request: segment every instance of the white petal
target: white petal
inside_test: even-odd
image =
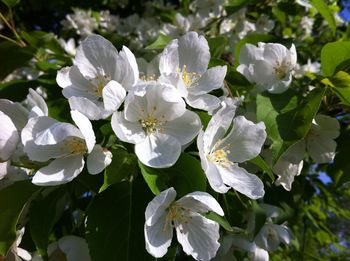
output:
[[[37,145],[55,145],[71,137],[77,137],[82,139],[84,138],[78,128],[71,124],[67,123],[56,122],[51,125],[47,128],[39,132],[35,132],[34,135],[35,135],[34,142]],[[38,124],[40,124],[41,120],[40,121],[39,119]]]
[[[118,55],[117,51],[113,44],[101,36],[97,35],[90,35],[85,39],[77,49],[76,56],[74,60],[74,64],[78,67],[81,73],[86,77],[90,78],[95,78],[97,75],[102,74],[108,75],[112,77],[114,76],[116,70]]]
[[[176,223],[175,224],[177,234],[177,238],[183,249],[186,254],[191,255],[194,259],[199,260],[208,261],[214,257],[220,245],[218,242],[219,236],[219,225],[215,221],[209,220],[198,214],[194,213],[188,220],[188,222]]]
[[[170,223],[167,223],[166,216],[167,212],[164,212],[163,215],[158,218],[157,222],[150,226],[148,226],[145,222],[144,229],[145,240],[146,246],[146,250],[153,256],[157,258],[163,257],[167,252],[168,248],[171,244],[171,242],[173,235],[173,228]]]
[[[43,113],[39,116],[48,116],[48,108],[46,103],[42,96],[40,95],[34,90],[30,88],[29,89],[29,93],[27,96],[28,105],[32,108],[35,107],[39,107],[42,112]]]
[[[158,195],[153,198],[151,202],[147,205],[145,213],[145,217],[146,223],[144,223],[148,226],[151,226],[158,222],[159,218],[164,214],[171,203],[175,200],[176,196],[176,192],[173,187],[163,191]]]
[[[90,153],[94,147],[94,146],[96,142],[95,136],[91,123],[88,118],[78,111],[74,110],[71,111],[71,116],[73,120],[78,127],[85,139],[86,144],[88,151],[88,153]]]
[[[0,112],[0,120],[2,127],[2,129],[0,133],[0,162],[3,162],[8,160],[16,149],[17,145],[19,141],[19,135],[15,126],[11,119],[5,114],[1,111]]]
[[[103,88],[102,92],[104,107],[107,111],[111,111],[113,112],[117,110],[120,106],[124,100],[126,93],[125,89],[117,82],[112,80]]]
[[[97,120],[101,119],[106,118],[111,114],[111,112],[104,109],[103,104],[102,102],[97,102],[95,103],[88,99],[84,97],[70,97],[68,101],[69,101],[70,106],[71,110],[76,110],[85,115],[88,119],[93,120]]]
[[[209,47],[207,40],[202,36],[198,36],[197,32],[188,32],[178,40],[178,44],[179,64],[181,70],[186,65],[186,72],[193,72],[197,73],[202,74],[206,71],[209,63],[210,57]]]
[[[205,172],[206,176],[211,187],[217,192],[221,193],[225,193],[231,188],[227,186],[226,186],[224,182],[223,178],[219,170],[216,165],[215,165],[210,162],[208,162],[208,166],[206,171]]]
[[[44,186],[52,186],[62,184],[69,182],[79,175],[83,169],[84,165],[84,160],[82,155],[73,155],[53,160],[49,165],[38,170],[33,177],[32,181],[35,185]]]
[[[30,261],[32,258],[31,254],[27,251],[26,250],[21,248],[17,248],[17,255],[21,258],[26,261]]]
[[[126,63],[126,64],[125,68],[121,68],[120,67],[121,71],[126,70],[123,72],[124,74],[121,82],[123,86],[124,87],[128,90],[130,90],[132,86],[136,83],[139,78],[139,71],[135,56],[134,55],[126,46],[123,46],[122,50],[119,54],[119,55]]]
[[[69,261],[77,261],[79,260],[90,261],[91,259],[89,252],[88,244],[87,243],[85,239],[76,236],[70,235],[66,236],[65,236],[58,240],[58,246],[66,255],[66,260]]]
[[[186,111],[182,116],[171,121],[169,121],[163,126],[164,130],[163,132],[177,139],[180,144],[184,145],[192,141],[198,133],[201,127],[201,122],[199,116],[195,113],[191,111],[187,110]]]
[[[146,165],[155,168],[164,168],[169,167],[175,164],[180,155],[181,151],[181,145],[176,139],[171,136],[159,133],[156,134],[152,134],[146,137],[146,139],[140,143],[135,144],[135,152],[141,162]]]
[[[112,116],[111,123],[112,129],[119,139],[125,142],[133,143],[134,144],[142,142],[146,138],[146,134],[141,125],[139,122],[133,122],[127,121],[124,117],[124,113],[122,112],[115,112]]]
[[[167,74],[175,72],[179,69],[179,63],[178,44],[178,40],[176,39],[170,42],[164,49],[160,56],[159,67],[160,73],[163,74]]]
[[[224,215],[224,212],[219,204],[214,197],[209,194],[205,192],[196,191],[188,194],[183,197],[177,201],[180,205],[193,211],[200,213],[205,213],[209,211],[212,211],[222,216]]]
[[[237,165],[233,165],[229,167],[231,168],[226,168],[218,166],[218,168],[224,183],[229,186],[248,197],[253,199],[257,199],[263,197],[265,192],[264,190],[264,186],[262,182],[256,175],[248,173],[245,169],[242,168]]]
[[[187,104],[191,106],[193,108],[199,109],[207,111],[212,111],[218,108],[220,104],[220,99],[213,95],[207,94],[197,95],[193,95],[189,94],[186,98],[186,100]]]
[[[245,44],[245,45],[241,47],[240,52],[239,58],[239,62],[242,66],[242,64],[248,65],[249,64],[255,63],[256,60],[259,60],[263,58],[263,49],[255,46],[251,44]]]
[[[218,140],[223,138],[226,132],[230,126],[231,125],[236,108],[233,104],[224,102],[221,104],[222,108],[220,109],[214,114],[209,122],[204,134],[203,138],[204,142],[204,148],[207,149],[211,149]],[[208,150],[207,153],[209,152]]]
[[[255,239],[256,244],[265,249],[269,251],[275,251],[278,247],[281,241],[282,242],[286,244],[289,244],[291,240],[291,235],[288,228],[284,226],[273,224],[265,224],[261,229],[257,235]]]
[[[89,173],[92,174],[97,174],[99,173],[107,167],[112,161],[112,153],[106,149],[102,148],[103,147],[97,144],[94,147],[90,154],[88,155],[87,160],[87,168]]]
[[[71,67],[66,66],[68,67],[64,67],[57,72],[56,81],[59,86],[63,88],[67,87],[72,85],[72,83],[69,76],[71,68]]]
[[[265,141],[266,137],[265,124],[262,122],[255,124],[247,119],[243,116],[239,116],[233,119],[233,127],[231,131],[225,138],[222,143],[217,149],[225,148],[225,147],[229,150],[228,157],[230,161],[240,163],[249,160],[258,156]]]
[[[252,261],[269,261],[269,255],[268,251],[267,251],[264,249],[257,247],[256,246],[254,253],[254,255]]]
[[[280,44],[273,43],[269,43],[265,45],[263,56],[264,54],[264,59],[271,63],[272,64],[277,64],[275,63],[281,64],[283,60],[283,58],[287,56],[287,53],[288,51],[286,47]]]
[[[27,124],[29,111],[23,107],[20,103],[15,103],[9,100],[5,99],[0,99],[0,111],[1,111],[9,117],[10,117],[13,123],[16,127],[19,130],[23,129],[23,127]]]
[[[190,93],[194,95],[198,95],[208,93],[213,90],[220,88],[223,86],[223,82],[226,75],[227,67],[225,66],[217,66],[209,69],[205,72],[194,87],[190,89]]]

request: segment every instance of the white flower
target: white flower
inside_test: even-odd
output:
[[[17,145],[19,141],[19,137],[17,129],[11,119],[11,118],[1,111],[0,112],[0,121],[2,126],[2,130],[0,133],[0,162],[3,162],[8,160],[14,152],[16,149]]]
[[[56,242],[50,244],[47,251],[50,260],[56,260],[77,261],[79,260],[84,261],[90,261],[91,259],[89,251],[88,245],[85,239],[72,235],[68,235],[61,238]],[[43,259],[38,255],[36,253],[31,261],[43,261]]]
[[[303,167],[303,160],[305,152],[305,144],[303,140],[294,144],[281,156],[273,167],[273,172],[278,175],[278,179],[276,180],[275,185],[282,185],[286,191],[290,191],[292,184],[294,180],[294,177],[300,175],[301,171]]]
[[[291,233],[287,227],[283,225],[269,224],[265,224],[261,229],[255,238],[255,241],[256,245],[267,251],[275,251],[278,247],[281,242],[285,244],[290,244],[292,238]]]
[[[25,260],[23,261],[28,261],[32,260],[32,257],[30,253],[24,249],[20,248],[19,246],[22,240],[22,238],[24,234],[24,227],[16,233],[17,237],[15,242],[12,246],[10,250],[7,254],[4,260],[9,260],[20,261]]]
[[[25,180],[29,178],[27,174],[30,170],[18,167],[11,166],[11,162],[9,161],[5,161],[7,162],[1,162],[0,165],[0,190],[6,187],[11,185],[15,182],[21,180]]]
[[[311,62],[310,58],[309,60],[308,58],[307,64],[303,65],[297,64],[296,65],[294,73],[295,78],[300,78],[306,74],[309,73],[316,74],[320,72],[320,68],[321,66],[319,62]]]
[[[180,155],[182,146],[191,142],[198,133],[201,125],[198,115],[186,109],[185,103],[173,86],[152,82],[148,82],[134,87],[133,91],[129,92],[124,104],[124,112],[115,112],[112,117],[112,127],[118,138],[123,141],[135,144],[135,152],[141,162],[146,165],[157,168],[163,168],[172,166],[177,160]]]
[[[165,255],[171,243],[173,235],[173,227],[176,231],[177,239],[182,246],[183,250],[186,254],[191,255],[194,259],[206,261],[214,257],[220,245],[218,242],[219,236],[219,224],[204,217],[200,214],[212,211],[223,217],[224,212],[216,200],[210,194],[203,192],[194,192],[186,195],[175,202],[176,192],[173,188],[169,188],[158,195],[149,203],[146,209],[145,216],[146,221],[144,228],[146,247],[147,251],[156,258],[161,257]]]
[[[79,9],[74,9],[74,14],[67,14],[66,16],[66,20],[63,20],[61,23],[65,29],[75,29],[78,35],[85,37],[93,33],[93,31],[97,29],[98,25],[96,19],[92,16],[90,11],[87,11]]]
[[[75,56],[76,54],[76,47],[74,38],[69,38],[66,42],[64,39],[60,38],[59,37],[58,41],[61,46],[65,51],[67,53],[70,55]]]
[[[95,136],[90,121],[84,115],[77,111],[71,111],[72,118],[78,128],[71,124],[65,123],[61,123],[47,116],[35,117],[31,118],[21,133],[22,142],[24,147],[23,149],[31,160],[41,162],[46,162],[52,159],[48,166],[43,167],[38,170],[33,177],[32,182],[37,185],[54,185],[66,183],[72,180],[83,170],[84,164],[84,156],[88,153],[87,162],[88,172],[91,174],[96,174],[102,171],[111,161],[111,153],[102,149],[99,145],[95,145]]]
[[[58,72],[56,80],[59,86],[63,88],[63,95],[69,99],[69,103],[72,110],[77,110],[84,114],[91,120],[96,120],[107,117],[117,110],[123,101],[126,95],[126,91],[130,89],[137,82],[139,74],[135,57],[128,48],[124,46],[121,52],[118,52],[110,42],[101,36],[97,35],[91,35],[78,47],[74,61],[73,67],[65,67]]]
[[[207,111],[212,110],[218,107],[220,103],[220,99],[208,93],[213,90],[221,88],[226,74],[227,66],[218,66],[207,69],[210,58],[209,46],[206,40],[203,36],[198,36],[197,32],[190,32],[180,38],[172,41],[165,48],[160,57],[159,69],[161,74],[159,81],[172,84],[177,88],[181,96],[185,98],[187,104],[194,108],[205,110]]]
[[[271,31],[274,27],[275,26],[275,22],[272,20],[268,18],[270,17],[264,14],[263,14],[261,15],[260,15],[256,22],[256,32],[262,33],[266,33]]]
[[[244,75],[251,83],[256,83],[261,91],[267,90],[272,93],[281,93],[286,91],[292,80],[292,72],[296,64],[297,56],[295,47],[293,43],[289,50],[281,44],[271,43],[259,43],[257,47],[251,44],[245,44],[241,49],[239,59],[240,64],[237,68],[237,71]]]
[[[264,193],[263,182],[256,176],[249,173],[244,169],[238,166],[238,164],[254,158],[259,154],[266,138],[265,126],[263,122],[255,124],[244,117],[240,116],[233,118],[236,107],[232,104],[222,102],[222,108],[213,115],[205,131],[201,130],[198,136],[197,143],[201,160],[201,164],[211,186],[214,190],[220,193],[226,193],[231,187],[251,198],[255,199],[263,197]],[[232,124],[232,129],[225,137],[225,135]]]

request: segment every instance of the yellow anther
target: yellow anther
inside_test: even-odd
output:
[[[87,150],[86,144],[84,140],[76,137],[75,137],[68,140],[66,146],[67,146],[70,153],[73,154],[84,154],[88,151]]]
[[[163,231],[166,231],[170,226],[170,228],[174,227],[174,223],[176,222],[183,223],[188,223],[188,222],[191,218],[189,214],[190,211],[187,209],[181,206],[175,202],[168,207],[168,213],[166,217],[166,221],[164,227],[163,226]]]
[[[230,154],[230,150],[228,148],[232,145],[228,144],[222,148],[219,149],[220,145],[222,144],[222,140],[219,140],[214,146],[210,152],[207,156],[207,159],[215,164],[219,165],[223,167],[227,168],[235,164],[228,159],[228,154]]]
[[[181,70],[182,75],[182,79],[186,86],[186,87],[190,87],[194,85],[199,80],[200,76],[198,73],[192,72],[188,72],[186,69],[186,65],[184,65],[182,71]],[[180,71],[180,70],[181,69],[177,70]]]

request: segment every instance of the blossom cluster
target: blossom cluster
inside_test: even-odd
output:
[[[337,147],[335,140],[340,135],[340,125],[337,119],[316,110],[308,123],[306,117],[302,119],[308,127],[303,135],[297,138],[277,137],[267,118],[274,113],[280,113],[274,120],[279,121],[279,116],[290,113],[288,106],[280,110],[281,104],[272,104],[273,112],[267,111],[268,117],[262,117],[257,100],[272,97],[279,97],[301,87],[293,85],[293,81],[319,72],[320,64],[307,59],[307,64],[298,64],[297,44],[273,41],[241,42],[248,35],[270,33],[274,28],[276,23],[265,14],[258,15],[254,21],[247,17],[245,7],[227,16],[225,7],[226,1],[198,1],[192,1],[187,16],[177,12],[173,23],[162,23],[153,17],[140,17],[136,14],[123,18],[101,10],[97,20],[90,11],[74,9],[74,14],[68,14],[62,24],[65,31],[74,30],[80,40],[58,40],[71,62],[57,69],[55,82],[66,102],[70,117],[66,122],[52,113],[45,89],[30,89],[26,98],[22,103],[0,98],[0,118],[2,125],[0,136],[0,191],[20,180],[27,180],[39,187],[54,187],[75,181],[86,172],[92,175],[101,175],[119,159],[112,152],[118,146],[135,155],[141,170],[145,168],[166,173],[168,169],[174,168],[183,154],[192,154],[209,186],[206,191],[177,191],[174,184],[162,186],[145,208],[144,232],[145,250],[154,257],[161,258],[167,254],[174,232],[183,252],[197,260],[235,260],[234,254],[238,251],[244,252],[253,260],[269,260],[269,253],[276,251],[281,243],[288,245],[295,239],[286,222],[280,222],[281,210],[274,206],[263,203],[266,187],[275,185],[289,192],[296,177],[302,173],[304,163],[325,164],[334,161]],[[246,217],[247,229],[237,228],[237,233],[223,231],[228,208],[222,205],[228,195],[234,195],[241,201],[255,202],[265,212],[265,220],[261,226],[250,213]],[[73,235],[66,235],[48,246],[46,255],[61,260],[91,260],[86,240]],[[239,53],[234,61],[216,62],[213,49],[204,33],[205,29],[221,17],[225,17],[217,25],[219,37],[227,39],[226,49]],[[16,240],[8,253],[22,260],[44,260],[38,252],[31,253],[19,247],[24,231],[18,229]],[[134,36],[129,45],[118,50],[112,42],[96,32],[115,32],[124,37]],[[168,36],[159,53],[146,60],[143,55],[145,46],[156,40],[159,34]],[[313,21],[304,19],[301,23],[301,40],[310,37],[313,29]],[[230,86],[231,75],[241,80],[246,89],[241,93]],[[100,125],[111,130],[110,141],[101,136]],[[262,172],[278,176],[273,185],[264,178]],[[307,86],[304,96],[312,95],[314,86]],[[4,81],[10,81],[19,77],[18,73],[7,77]],[[162,5],[163,10],[170,10],[172,6]],[[41,72],[35,72],[34,80]],[[293,105],[294,100],[285,102]],[[150,13],[156,12],[149,7]]]

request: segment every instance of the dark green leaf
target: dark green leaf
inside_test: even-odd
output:
[[[209,212],[207,213],[201,214],[207,218],[216,222],[226,230],[230,232],[233,232],[234,230],[225,217],[223,217],[214,212]]]
[[[152,197],[152,195],[146,185],[142,180],[136,180],[133,182],[126,181],[112,185],[106,190],[96,196],[93,200],[88,212],[86,234],[87,239],[91,255],[93,260],[124,261],[145,260],[154,260],[146,251],[145,247],[144,236],[145,209]]]
[[[180,197],[194,191],[206,191],[206,178],[201,166],[200,162],[195,158],[183,152],[180,157],[174,166],[170,168],[162,169],[156,169],[148,167],[139,162],[140,169],[145,180],[151,190],[154,194],[158,194],[162,191],[170,187],[174,187],[177,192],[177,195]]]
[[[63,213],[67,205],[68,195],[65,190],[61,187],[62,188],[56,188],[47,195],[44,195],[49,191],[46,191],[39,196],[32,202],[30,210],[29,221],[30,230],[32,238],[35,243],[40,255],[47,256],[47,249],[49,242],[49,237],[54,225]]]
[[[33,185],[28,179],[23,181],[18,181],[8,187],[5,188],[0,191],[0,249],[0,255],[5,256],[7,252],[16,239],[16,226],[19,218],[26,204],[31,198],[31,197],[40,187]]]
[[[12,101],[17,101],[19,102],[24,100],[28,94],[28,89],[30,88],[34,88],[34,89],[40,85],[39,82],[35,81],[21,80],[13,80],[8,82],[2,83],[0,83],[0,98],[10,99]]]
[[[208,39],[208,43],[210,51],[211,57],[214,58],[220,58],[225,49],[226,45],[228,44],[228,40],[227,38],[223,36],[218,36],[220,37],[210,38]]]
[[[8,74],[12,73],[17,68],[25,66],[29,60],[33,57],[34,53],[33,52],[30,48],[23,48],[9,42],[0,42],[0,55],[1,59],[0,68],[0,81],[5,78]]]
[[[331,90],[339,97],[342,103],[347,105],[350,106],[350,75],[347,73],[343,71],[338,71],[335,76],[328,79],[329,81],[329,85],[331,86]]]
[[[163,49],[172,39],[171,37],[163,34],[160,34],[156,40],[151,44],[145,48],[146,50]]]
[[[273,183],[274,179],[274,175],[271,168],[265,161],[262,157],[258,155],[257,157],[249,161],[250,162],[254,164],[260,168],[266,173],[267,173]]]
[[[2,0],[2,2],[8,6],[10,8],[11,8],[17,5],[20,1],[21,0]]]
[[[265,210],[255,201],[253,201],[252,209],[253,209],[255,220],[254,232],[254,236],[258,234],[261,229],[265,224],[266,222],[266,218],[267,218]]]
[[[135,154],[131,154],[126,151],[122,149],[112,149],[111,151],[113,155],[113,159],[111,164],[105,169],[104,174],[104,182],[101,188],[100,187],[100,192],[104,191],[107,188],[111,185],[117,183],[121,181],[125,178],[137,172],[137,158]]]
[[[336,30],[336,24],[335,19],[333,13],[328,6],[323,0],[310,0],[310,4],[312,4],[315,8],[322,16],[328,23],[331,29],[335,32]]]
[[[305,137],[311,127],[312,121],[318,111],[326,89],[319,88],[312,91],[305,97],[298,97],[295,92],[291,90],[279,95],[273,94],[266,94],[257,95],[257,120],[265,123],[268,136],[272,141],[272,154],[273,164],[275,164],[278,159],[288,148],[299,140]]]
[[[236,12],[240,9],[252,2],[255,0],[230,0],[226,6],[225,9],[228,15],[232,14]]]
[[[342,70],[346,70],[350,65],[350,43],[349,41],[345,42],[335,42],[326,44],[322,49],[321,54],[321,66],[323,73],[326,77],[332,76],[338,71]]]

